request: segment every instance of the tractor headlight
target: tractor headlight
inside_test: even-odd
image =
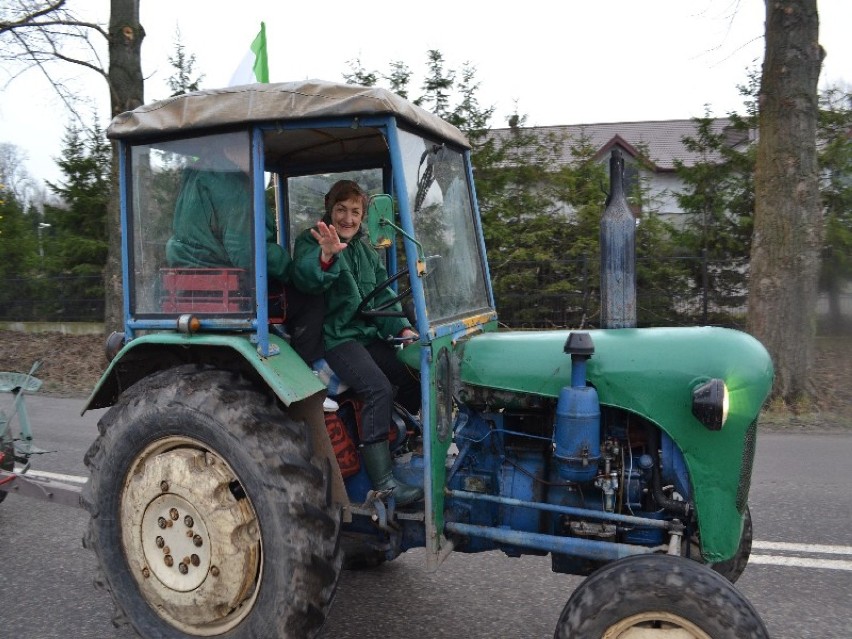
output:
[[[692,407],[692,412],[695,417],[710,430],[716,431],[721,430],[725,423],[728,413],[728,389],[722,379],[714,378],[696,387],[693,392]]]
[[[113,331],[107,338],[105,344],[105,353],[107,362],[111,362],[115,357],[124,345],[125,335],[123,332],[117,332]]]

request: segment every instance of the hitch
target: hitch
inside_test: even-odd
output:
[[[12,493],[74,507],[82,507],[80,496],[83,488],[82,484],[60,481],[49,477],[43,474],[7,471],[0,469],[0,490]]]

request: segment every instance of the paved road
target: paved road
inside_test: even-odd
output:
[[[738,585],[762,615],[774,639],[844,638],[852,636],[849,598],[852,593],[852,473],[852,435],[767,435],[761,436],[750,502],[755,526],[756,550]],[[452,554],[436,574],[425,572],[423,552],[413,551],[375,571],[344,573],[332,614],[322,639],[406,637],[414,639],[465,636],[472,639],[550,638],[561,610],[580,578],[551,573],[549,558],[529,557],[514,560],[496,552],[473,555]],[[112,607],[106,595],[92,587],[95,570],[94,557],[79,544],[87,521],[84,511],[11,495],[0,507],[0,636],[4,639],[132,639],[133,632],[113,628],[110,619]],[[27,400],[38,444],[57,451],[35,461],[34,468],[57,473],[83,475],[82,456],[95,435],[98,411],[79,418],[81,401],[34,397]]]

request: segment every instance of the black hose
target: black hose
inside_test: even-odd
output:
[[[663,492],[661,484],[661,469],[659,457],[660,443],[660,432],[655,426],[649,426],[649,443],[653,460],[651,484],[652,496],[656,504],[665,511],[684,518],[688,518],[690,511],[690,504],[685,501],[680,501],[672,499]]]

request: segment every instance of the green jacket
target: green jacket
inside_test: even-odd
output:
[[[354,313],[363,298],[388,277],[383,262],[363,231],[359,230],[344,250],[337,254],[331,267],[324,272],[320,265],[320,247],[308,229],[296,238],[294,250],[292,278],[295,285],[305,293],[315,294],[324,293],[325,307],[325,318],[323,326],[325,348],[328,350],[346,341],[354,340],[365,345],[374,340],[398,336],[401,330],[412,327],[405,318],[397,317],[365,318]],[[394,297],[392,289],[386,289],[373,300],[374,306]]]
[[[180,193],[177,200],[173,225],[173,236],[167,241],[166,252],[168,265],[174,267],[232,267],[253,270],[252,236],[251,238],[252,193],[248,176],[240,171],[222,172],[187,168],[184,172]],[[283,282],[288,282],[291,264],[289,254],[276,241],[275,222],[271,209],[266,210],[266,236],[268,277]]]

